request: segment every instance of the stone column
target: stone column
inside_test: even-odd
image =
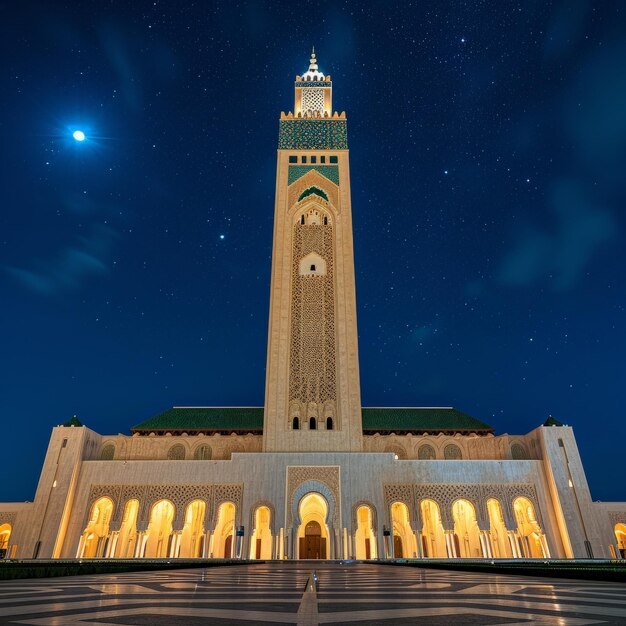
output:
[[[110,539],[105,556],[105,558],[113,558],[119,537],[119,531],[115,531],[110,534]]]
[[[278,559],[283,560],[285,557],[285,545],[284,528],[281,527],[279,530],[278,555],[277,553]]]
[[[82,558],[83,551],[84,549],[85,540],[85,536],[83,533],[80,538],[78,547],[76,555],[76,558]]]
[[[202,553],[201,555],[204,559],[208,558],[211,538],[211,531],[209,530],[208,529],[204,535],[204,539]]]
[[[137,536],[136,540],[135,551],[133,558],[144,558],[145,548],[147,540],[147,536],[146,531],[142,530],[137,532]]]
[[[414,531],[414,533],[416,540],[416,544],[417,552],[415,556],[417,558],[423,558],[422,535],[421,529],[417,527]]]
[[[507,536],[511,547],[513,558],[521,558],[521,556],[518,541],[517,543],[516,531],[511,531],[507,531]]]
[[[490,537],[490,532],[486,530],[480,530],[480,535],[479,535],[481,547],[482,557],[485,558],[492,558],[491,546]]]
[[[456,551],[456,547],[454,539],[454,531],[450,530],[444,530],[445,539],[446,543],[446,547],[448,558],[459,558]]]

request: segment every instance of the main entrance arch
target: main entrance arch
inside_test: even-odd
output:
[[[300,501],[298,507],[300,522],[297,533],[297,559],[329,559],[329,533],[327,525],[328,513],[328,504],[326,500],[319,492],[308,492]]]

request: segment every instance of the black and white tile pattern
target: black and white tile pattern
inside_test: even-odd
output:
[[[0,624],[26,624],[42,626],[183,626],[253,624],[294,624],[310,626],[317,624],[444,626],[467,624],[514,626],[529,625],[581,626],[589,624],[626,624],[626,584],[533,578],[517,576],[444,571],[373,564],[345,564],[301,561],[180,570],[0,582]]]

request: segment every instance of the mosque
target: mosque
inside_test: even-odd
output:
[[[362,407],[360,392],[349,158],[346,114],[332,111],[332,78],[320,71],[313,52],[308,70],[295,78],[294,110],[280,115],[279,127],[265,400],[264,407],[174,407],[135,425],[129,435],[100,435],[73,418],[53,429],[33,503],[0,503],[0,558],[221,558],[256,559],[515,558],[617,558],[626,556],[626,503],[593,503],[572,428],[552,419],[523,435],[495,435],[493,427],[452,407]]]

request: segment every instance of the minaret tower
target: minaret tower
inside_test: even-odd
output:
[[[332,84],[329,76],[320,72],[313,49],[308,71],[296,77],[294,111],[280,116],[274,227],[264,427],[264,450],[278,452],[362,451],[362,432],[358,356],[349,161],[345,113],[332,112]]]

